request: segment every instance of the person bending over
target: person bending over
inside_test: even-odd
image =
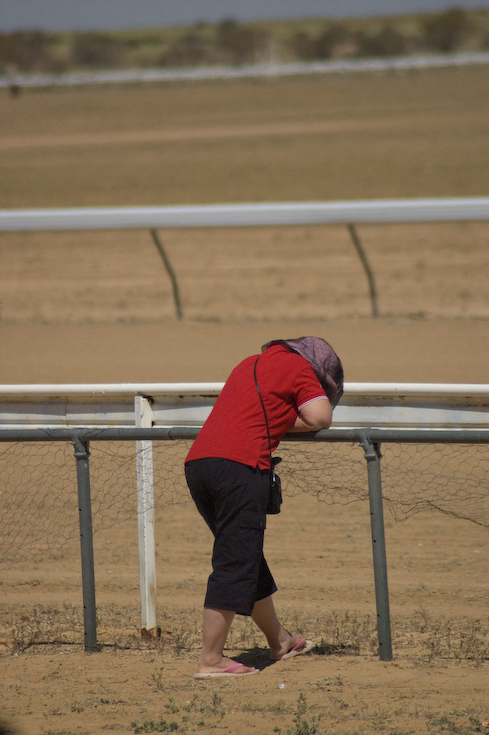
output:
[[[198,510],[214,535],[212,571],[208,581],[204,607],[202,649],[195,678],[223,676],[240,676],[259,673],[258,669],[234,662],[222,654],[234,614],[250,616],[267,638],[272,659],[279,660],[307,652],[313,644],[302,637],[289,632],[279,623],[271,596],[277,589],[263,554],[264,535],[270,490],[270,455],[287,432],[313,432],[330,427],[333,411],[343,393],[343,369],[338,356],[325,340],[315,337],[303,337],[298,339],[274,340],[263,346],[261,354],[248,357],[232,371],[185,460],[185,475],[190,492]]]

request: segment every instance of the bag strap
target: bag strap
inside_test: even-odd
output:
[[[271,442],[268,422],[265,408],[261,392],[258,384],[257,377],[257,365],[259,357],[258,355],[254,364],[254,378],[255,384],[264,414],[267,433],[270,459],[270,470],[273,475],[274,471],[274,467],[272,459],[271,446]]]

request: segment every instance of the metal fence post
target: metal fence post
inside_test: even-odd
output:
[[[387,569],[382,496],[380,458],[380,443],[372,443],[367,433],[363,433],[361,440],[367,462],[372,542],[377,618],[377,624],[379,648],[379,656],[382,661],[389,661],[393,660],[391,634],[387,576]]]
[[[89,464],[89,443],[75,432],[73,437],[74,453],[76,460],[80,534],[84,620],[84,647],[86,652],[95,652],[100,649],[97,643],[96,620],[95,583],[92,524]]]

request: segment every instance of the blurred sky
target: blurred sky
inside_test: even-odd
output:
[[[201,21],[213,23],[226,18],[233,18],[238,21],[318,17],[324,18],[378,15],[395,15],[414,12],[438,12],[454,6],[468,8],[489,8],[489,0],[0,0],[0,31],[30,29],[57,30],[100,30],[160,27],[191,24]]]

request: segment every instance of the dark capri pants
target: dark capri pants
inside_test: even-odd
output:
[[[263,546],[269,490],[269,471],[251,467],[230,460],[217,458],[208,458],[189,461],[185,466],[185,473],[190,492],[198,510],[211,530],[215,538],[212,559],[213,571],[209,577],[204,607],[233,611],[241,615],[250,616],[256,602],[273,594],[277,589],[263,554]]]

